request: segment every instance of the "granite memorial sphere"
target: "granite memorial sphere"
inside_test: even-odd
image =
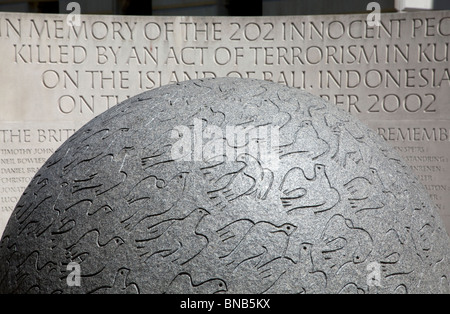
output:
[[[448,293],[450,273],[450,241],[435,207],[408,167],[380,137],[352,116],[319,98],[300,90],[265,81],[247,79],[222,78],[190,81],[161,87],[133,97],[99,115],[81,128],[52,155],[26,188],[11,217],[0,242],[0,293],[412,293]]]

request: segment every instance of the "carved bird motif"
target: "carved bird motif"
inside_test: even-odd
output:
[[[334,188],[331,185],[326,174],[326,170],[324,165],[317,164],[314,168],[315,173],[313,178],[307,178],[302,168],[293,168],[287,172],[282,181],[280,188],[283,194],[281,198],[282,204],[287,210],[288,214],[298,210],[311,209],[316,213],[327,211],[334,207],[340,200],[340,193]]]
[[[306,120],[301,122],[297,131],[294,137],[295,141],[289,144],[279,146],[280,159],[293,154],[305,154],[313,160],[317,159],[322,156],[326,154],[329,150],[329,144],[319,137],[319,135],[313,124],[311,120]]]
[[[278,226],[271,223],[262,221],[257,223],[248,230],[241,240],[231,252],[221,257],[228,267],[237,268],[242,263],[249,260],[255,259],[259,260],[256,264],[257,267],[262,266],[275,259],[283,256],[286,252],[290,236],[298,227],[288,223]]]
[[[341,294],[345,295],[346,294],[350,295],[365,294],[365,293],[364,289],[363,289],[354,283],[349,283],[347,284],[339,290],[337,294]]]
[[[246,165],[242,170],[243,174],[254,179],[255,180],[254,184],[251,189],[247,191],[246,195],[250,195],[254,194],[257,199],[266,199],[268,193],[273,183],[274,176],[273,172],[269,169],[263,168],[260,161],[254,157],[248,154],[242,154],[237,157],[237,161],[243,161]]]
[[[77,241],[69,247],[67,248],[66,255],[67,259],[73,262],[78,262],[82,268],[90,273],[83,273],[83,276],[88,276],[93,274],[97,274],[103,270],[108,262],[113,259],[116,251],[120,246],[124,244],[124,240],[117,236],[110,239],[105,243],[101,243],[99,239],[100,235],[99,231],[95,230],[92,230],[87,232]],[[95,257],[97,256],[102,256],[101,259]],[[96,254],[91,255],[92,251]]]
[[[270,290],[286,272],[285,264],[280,265],[276,262],[285,258],[278,258],[273,261],[259,267],[255,265],[252,259],[242,262],[238,267],[239,272],[231,272],[231,281],[238,279],[239,285],[233,285],[229,287],[228,293],[235,294],[259,294],[270,293]],[[245,277],[245,280],[240,279]]]
[[[91,162],[88,167],[87,165],[83,171],[79,170],[80,174],[73,178],[73,181],[70,185],[70,190],[71,194],[79,194],[85,192],[91,192],[87,195],[94,195],[96,196],[104,194],[120,186],[125,180],[128,175],[120,170],[120,167],[126,157],[117,159],[111,154],[109,154],[104,156],[97,158],[95,162]],[[97,169],[118,169],[117,172],[99,171]]]
[[[233,191],[229,188],[232,187],[237,176],[245,166],[243,162],[233,163],[225,162],[223,161],[200,169],[204,177],[210,182],[211,186],[207,192],[208,197],[215,203],[216,207],[221,208],[226,207],[227,203],[232,200]],[[243,182],[243,187],[241,184],[240,188],[245,190],[242,192],[237,195],[244,193],[249,190],[254,183],[251,178],[247,178],[247,182]]]
[[[164,164],[169,163],[173,161],[174,154],[172,154],[173,144],[181,138],[183,137],[179,130],[175,129],[170,129],[172,130],[165,131],[158,137],[152,139],[150,143],[140,150],[139,153],[142,156],[140,160],[143,168],[147,170],[158,166]]]
[[[345,168],[349,163],[349,161],[353,161],[355,164],[359,164],[364,158],[370,158],[370,152],[367,152],[366,143],[368,140],[366,133],[357,126],[351,123],[346,119],[340,118],[332,114],[325,115],[325,122],[331,129],[331,136],[335,138],[330,144],[331,158],[335,160]]]
[[[328,222],[319,239],[318,244],[313,252],[313,257],[316,269],[322,270],[325,268],[334,269],[336,272],[345,264],[352,262],[357,265],[364,262],[372,251],[372,247],[373,241],[369,233],[363,229],[358,228],[354,226],[352,221],[340,215],[334,215]]]
[[[217,200],[224,203],[233,201],[243,196],[253,196],[258,199],[265,200],[273,183],[274,176],[272,171],[266,168],[263,168],[261,162],[253,156],[245,153],[238,156],[236,162],[240,165],[235,172],[217,172],[218,169],[204,168],[203,171],[204,175],[209,176],[214,173],[213,179],[211,181],[213,184],[213,188],[207,193],[212,200]],[[225,163],[221,163],[216,166],[218,168],[223,168]]]
[[[179,200],[183,197],[183,193],[186,185],[186,180],[189,173],[182,172],[166,181],[155,176],[149,176],[140,181],[127,197],[128,204],[132,207],[138,208],[134,214],[122,221],[124,224],[126,229],[132,229],[143,220],[149,217],[155,216],[168,211],[176,205]]]
[[[52,291],[44,284],[50,280],[54,282],[59,282],[61,274],[58,270],[57,263],[41,258],[38,251],[33,251],[22,261],[17,264],[13,276],[6,271],[5,276],[9,277],[10,283],[28,291],[28,293],[52,293]]]
[[[186,273],[180,273],[173,279],[167,288],[163,293],[170,294],[215,294],[225,292],[227,291],[227,286],[225,282],[221,279],[215,278],[204,281],[198,283],[194,282],[190,274]]]
[[[240,219],[228,224],[220,229],[216,230],[217,236],[218,235],[221,242],[219,247],[217,248],[217,252],[222,255],[226,255],[234,249],[240,242],[247,233],[255,224],[254,222],[249,219]]]
[[[66,246],[70,244],[71,239],[79,239],[88,231],[87,227],[91,225],[94,218],[98,224],[95,225],[99,226],[103,223],[106,223],[110,214],[113,213],[113,209],[107,205],[105,205],[95,209],[87,210],[87,214],[80,215],[75,219],[65,212],[55,220],[50,229],[53,238],[58,238],[58,241],[62,241],[62,245]],[[90,204],[89,202],[81,202],[72,207],[70,211],[74,210],[82,212],[89,208]],[[108,240],[104,236],[100,235],[99,241],[104,242]],[[59,236],[64,234],[68,234],[71,236],[59,237]]]
[[[128,278],[130,270],[126,268],[120,268],[115,275],[114,281],[111,286],[107,286],[99,288],[89,293],[92,294],[139,294],[139,287],[134,283],[128,283]]]
[[[407,258],[408,253],[405,246],[401,241],[399,233],[395,229],[390,229],[382,238],[383,243],[389,243],[389,246],[384,246],[377,248],[379,259],[380,266],[383,279],[389,278],[396,275],[412,273],[414,269],[413,269],[409,263],[405,262],[405,258]]]
[[[312,243],[301,243],[299,251],[299,258],[297,263],[288,258],[281,258],[269,263],[266,267],[262,267],[267,271],[270,269],[285,269],[284,273],[267,292],[268,293],[274,292],[281,293],[297,293],[301,294],[312,293],[320,293],[320,291],[324,291],[326,284],[326,278],[325,274],[319,271],[314,271],[312,256]]]
[[[197,232],[197,228],[201,221],[209,212],[204,209],[198,208],[184,218],[171,220],[163,222],[150,229],[148,238],[140,239],[135,239],[138,248],[144,252],[139,255],[147,261],[157,254],[159,254],[170,261],[180,265],[186,264],[198,255],[204,249],[208,242],[207,237]]]
[[[136,239],[143,239],[153,237],[155,238],[162,234],[174,221],[183,219],[195,210],[199,208],[199,204],[208,204],[209,200],[200,193],[197,195],[189,195],[188,193],[182,201],[178,202],[169,210],[156,215],[150,215],[142,219],[137,223],[133,233]]]
[[[395,196],[391,192],[386,190],[380,178],[376,169],[372,168],[371,167],[368,178],[364,177],[358,177],[353,179],[344,185],[349,194],[348,199],[352,208],[358,213],[368,210],[380,209],[390,202],[395,200]]]

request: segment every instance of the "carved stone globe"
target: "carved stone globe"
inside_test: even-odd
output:
[[[54,153],[36,175],[25,191],[11,217],[0,243],[0,292],[5,293],[422,293],[449,292],[449,238],[438,215],[427,194],[404,162],[372,131],[345,112],[317,97],[299,90],[260,80],[223,78],[191,81],[162,87],[131,98],[107,111],[86,124]]]

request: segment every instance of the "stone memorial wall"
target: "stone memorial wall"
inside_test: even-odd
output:
[[[52,15],[0,13],[0,234],[21,194],[37,170],[58,147],[81,126],[97,115],[127,98],[153,88],[189,79],[227,76],[262,79],[300,88],[326,99],[352,114],[370,126],[402,155],[424,185],[438,208],[448,230],[450,230],[450,160],[450,73],[449,64],[450,11],[383,14],[379,26],[369,26],[366,15],[263,17],[138,17],[82,15],[78,25],[67,23],[68,15]],[[349,154],[346,160],[357,163],[359,156]]]

